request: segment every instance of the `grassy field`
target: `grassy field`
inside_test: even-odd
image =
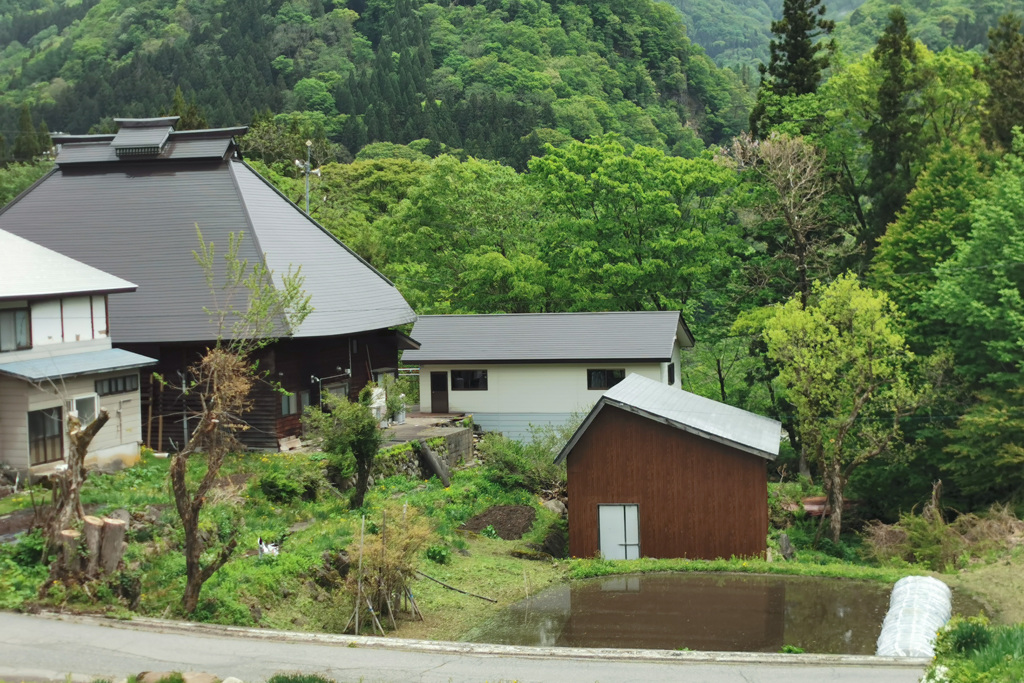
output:
[[[502,489],[482,466],[456,472],[447,488],[435,478],[425,482],[394,477],[375,482],[361,510],[349,510],[348,498],[325,483],[323,476],[324,457],[317,454],[254,454],[229,457],[219,484],[209,496],[201,527],[214,544],[236,534],[240,544],[231,560],[205,584],[198,610],[190,618],[213,623],[310,631],[341,632],[353,610],[352,573],[347,580],[338,573],[340,552],[354,562],[358,552],[354,546],[365,514],[370,533],[379,532],[385,507],[391,510],[387,525],[407,516],[426,520],[428,530],[414,556],[419,570],[443,582],[498,602],[493,603],[452,591],[421,576],[409,582],[425,620],[400,617],[397,635],[410,638],[457,639],[510,604],[557,582],[616,573],[659,571],[718,571],[832,576],[893,582],[903,575],[929,573],[924,568],[908,563],[873,566],[861,559],[856,539],[810,551],[813,524],[805,520],[787,530],[798,550],[795,562],[736,559],[711,561],[651,560],[612,562],[594,559],[530,560],[511,554],[541,543],[557,516],[542,507],[536,496],[521,488]],[[135,614],[171,618],[183,617],[178,608],[184,586],[182,534],[167,483],[168,461],[149,457],[138,465],[114,475],[91,475],[83,492],[83,502],[97,515],[125,507],[135,518],[123,570],[109,581],[84,586],[57,584],[41,602],[36,596],[47,572],[38,562],[39,538],[33,535],[17,546],[0,547],[0,608],[18,608],[37,601],[42,607],[105,613],[125,617]],[[990,607],[996,623],[1024,622],[1024,557],[1019,553],[939,578],[978,597]],[[536,509],[536,522],[522,540],[507,541],[458,530],[463,522],[495,505],[526,505]],[[0,513],[31,506],[29,495],[24,493],[0,501]],[[258,537],[280,545],[280,555],[259,557],[256,543]],[[47,492],[35,492],[36,501],[49,499]],[[203,474],[201,462],[191,477]]]

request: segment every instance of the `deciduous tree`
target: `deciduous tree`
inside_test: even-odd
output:
[[[310,297],[303,292],[301,270],[275,277],[263,261],[251,265],[238,256],[243,234],[231,234],[224,257],[224,282],[218,282],[217,253],[213,242],[205,242],[197,225],[200,247],[195,256],[216,302],[208,311],[217,327],[218,340],[189,370],[191,380],[188,391],[200,405],[189,440],[180,451],[173,455],[170,467],[170,480],[176,508],[184,528],[184,552],[186,567],[186,585],[182,602],[183,611],[188,615],[196,609],[203,584],[229,559],[238,542],[233,536],[221,540],[220,548],[212,549],[200,532],[200,520],[207,494],[217,478],[226,455],[240,446],[235,434],[248,428],[243,416],[251,407],[250,393],[264,375],[249,355],[272,342],[276,335],[293,333],[311,311]],[[198,455],[204,457],[206,468],[197,485],[190,487],[188,481],[189,461]]]
[[[856,275],[843,275],[829,285],[815,285],[811,303],[804,305],[797,296],[779,308],[765,326],[769,357],[780,365],[779,376],[795,409],[803,448],[817,461],[827,497],[832,541],[838,542],[841,529],[845,489],[851,473],[860,465],[887,452],[900,441],[901,419],[914,411],[927,388],[913,388],[911,376],[914,359],[900,330],[900,314],[885,294],[861,287]],[[824,528],[824,516],[817,534],[819,538]]]

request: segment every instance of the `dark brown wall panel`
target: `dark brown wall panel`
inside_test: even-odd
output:
[[[611,406],[605,406],[568,457],[568,478],[570,555],[587,558],[598,554],[598,504],[638,504],[642,557],[680,557],[712,559],[718,557],[763,555],[768,527],[766,460]]]

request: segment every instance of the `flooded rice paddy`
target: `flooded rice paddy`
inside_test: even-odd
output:
[[[891,585],[876,582],[812,577],[723,574],[666,573],[608,577],[559,585],[509,607],[467,637],[470,642],[542,646],[682,649],[713,651],[778,652],[787,644],[811,653],[872,654],[888,607]],[[954,613],[977,614],[982,606],[968,598],[954,597]]]

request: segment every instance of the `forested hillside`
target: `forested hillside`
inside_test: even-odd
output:
[[[28,102],[36,123],[44,119],[51,129],[84,132],[115,116],[152,116],[167,111],[176,88],[200,106],[211,126],[250,123],[256,111],[299,112],[293,121],[307,135],[319,134],[338,144],[339,160],[373,141],[404,143],[420,139],[520,166],[545,142],[616,132],[636,142],[684,154],[729,137],[743,128],[748,93],[731,73],[719,71],[698,46],[689,41],[677,12],[660,2],[494,0],[437,5],[413,1],[352,0],[335,4],[325,0],[222,0],[173,3],[166,0],[85,0],[81,4],[9,0],[0,5],[0,34],[8,38],[0,59],[0,122],[9,139],[18,129],[19,107]]]

